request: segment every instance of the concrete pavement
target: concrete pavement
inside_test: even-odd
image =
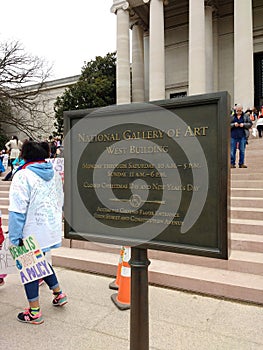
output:
[[[61,285],[68,296],[69,303],[62,308],[54,308],[51,304],[52,296],[46,285],[40,286],[40,302],[45,322],[40,326],[25,324],[16,321],[16,316],[27,304],[23,287],[20,282],[17,275],[9,275],[6,279],[6,284],[0,288],[0,349],[7,350],[21,349],[62,350],[125,350],[129,349],[129,339],[130,311],[120,311],[113,303],[110,298],[114,291],[107,288],[112,278],[75,271],[63,268],[55,268]],[[149,328],[150,350],[263,350],[263,307],[254,305],[229,301],[168,289],[149,286]]]

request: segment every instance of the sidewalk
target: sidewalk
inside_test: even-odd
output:
[[[110,297],[115,291],[109,289],[108,285],[114,279],[106,277],[60,268],[55,268],[63,290],[68,294],[69,303],[62,308],[54,308],[51,304],[52,296],[46,285],[40,287],[40,301],[45,322],[40,326],[25,324],[16,321],[16,315],[27,306],[23,288],[17,275],[9,275],[6,279],[6,284],[0,288],[0,328],[1,332],[0,349],[7,350],[21,349],[64,350],[129,350],[129,339],[130,311],[120,311],[113,303]],[[167,289],[149,286],[149,331],[150,350],[263,350],[263,307],[233,302]]]

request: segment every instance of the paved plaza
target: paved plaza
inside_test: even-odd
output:
[[[17,275],[9,275],[4,286],[0,288],[0,317],[1,341],[0,349],[11,350],[17,349],[68,350],[129,350],[130,311],[120,311],[111,300],[111,295],[115,292],[107,287],[113,278],[110,278],[56,267],[57,274],[64,291],[68,294],[69,303],[62,308],[54,308],[51,304],[52,296],[46,285],[40,286],[40,301],[45,322],[41,325],[24,324],[16,321],[16,316],[27,304],[23,288]],[[149,330],[150,350],[263,350],[263,306],[228,301],[174,290],[149,286]]]

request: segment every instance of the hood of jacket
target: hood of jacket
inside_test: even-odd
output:
[[[54,171],[52,163],[48,162],[44,162],[46,163],[34,163],[27,166],[27,168],[34,172],[36,174],[43,179],[43,180],[48,181],[52,179],[54,175]]]

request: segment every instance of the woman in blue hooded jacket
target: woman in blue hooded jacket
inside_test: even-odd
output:
[[[63,195],[62,181],[59,175],[54,171],[51,163],[45,161],[49,156],[49,144],[44,142],[40,143],[32,141],[27,141],[22,145],[21,156],[25,161],[25,164],[20,167],[14,175],[10,188],[9,197],[9,238],[12,244],[18,246],[23,244],[23,239],[30,235],[34,234],[38,242],[40,247],[44,253],[61,245],[62,235],[62,217]],[[17,319],[20,321],[33,324],[40,324],[44,322],[40,309],[39,300],[39,284],[37,280],[24,285],[25,291],[29,304],[29,308],[24,312],[18,314]],[[60,288],[57,278],[52,266],[50,266],[53,273],[49,276],[43,278],[54,294],[53,306],[62,306],[67,303],[67,298]]]

